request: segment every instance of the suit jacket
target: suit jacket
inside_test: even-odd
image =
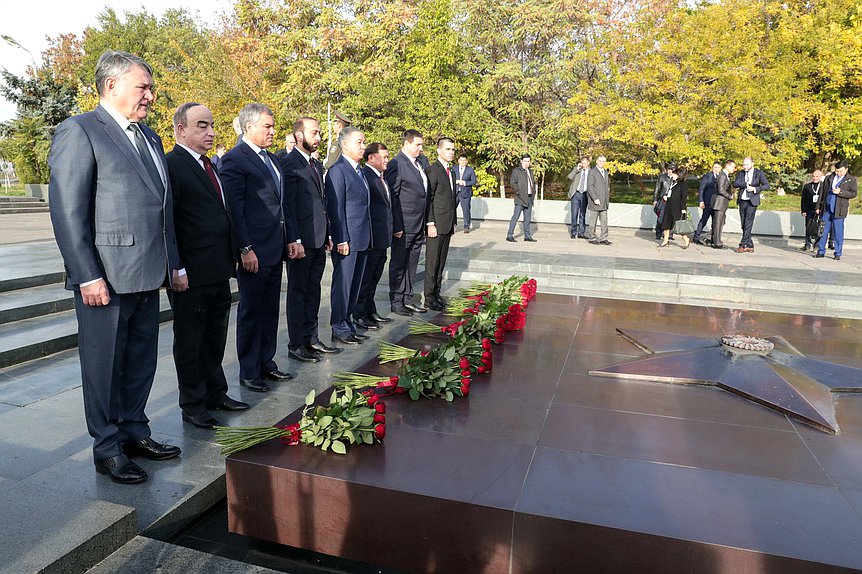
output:
[[[761,191],[770,189],[770,185],[762,171],[756,168],[752,168],[753,173],[752,175],[751,184],[757,191],[753,193],[749,193],[749,200],[754,207],[760,204],[760,193]],[[746,171],[739,171],[732,186],[738,190],[737,197],[737,204],[741,201],[742,194],[746,187]]]
[[[575,194],[578,190],[578,187],[580,183],[581,173],[584,172],[586,173],[586,177],[589,177],[590,169],[588,166],[585,170],[577,166],[568,174],[568,178],[572,181],[568,191],[568,197],[571,199]]]
[[[166,157],[172,189],[174,217],[178,249],[182,266],[187,270],[189,286],[194,287],[227,281],[235,273],[235,249],[233,244],[230,218],[226,208],[205,171],[195,158],[185,149],[178,145]]]
[[[170,269],[180,268],[174,229],[170,179],[161,190],[152,181],[136,149],[115,120],[100,104],[94,111],[68,118],[57,127],[52,143],[49,161],[51,172],[49,188],[51,218],[57,243],[64,260],[67,289],[76,289],[82,283],[104,278],[114,292],[120,294],[155,290],[170,280]],[[166,175],[168,171],[160,138],[146,126],[140,125],[142,133],[157,154],[162,171]]]
[[[446,170],[438,159],[425,170],[428,178],[428,196],[426,221],[435,223],[438,234],[453,234],[457,219],[456,211],[457,201],[455,186],[456,175],[452,166],[447,177]]]
[[[221,168],[222,158],[216,154],[211,158],[211,162],[216,172],[219,172]]]
[[[847,173],[839,185],[841,192],[836,198],[834,213],[834,219],[846,218],[849,210],[849,200],[857,196],[857,178]],[[825,212],[827,208],[827,197],[832,194],[833,181],[838,176],[833,172],[825,178],[821,191],[819,203],[819,209],[821,214]]]
[[[819,201],[822,195],[829,189],[825,185],[824,177],[818,185],[812,182],[810,182],[804,185],[801,194],[801,212],[813,216],[818,208],[819,210]],[[816,201],[814,200],[815,192],[818,197]]]
[[[320,163],[314,160],[314,167],[309,163],[298,149],[294,148],[289,154],[284,154],[279,161],[284,175],[284,211],[291,216],[303,245],[314,248],[320,248],[325,245],[329,232],[329,227],[323,185],[324,178]]]
[[[588,200],[588,209],[592,211],[604,211],[608,209],[609,203],[609,193],[610,189],[609,178],[609,174],[606,169],[603,176],[600,172],[599,167],[590,169],[588,179],[587,190]],[[599,204],[594,203],[597,198],[599,200]]]
[[[687,201],[688,187],[686,181],[680,181],[676,182],[672,182],[670,198],[667,200],[666,207],[666,214],[670,215],[674,221],[681,219],[682,211],[687,209]]]
[[[713,210],[722,211],[727,211],[729,204],[733,197],[733,193],[730,180],[726,172],[721,171],[718,176],[716,183],[716,190],[712,198],[711,206]]]
[[[513,170],[510,180],[510,184],[515,194],[514,200],[516,204],[528,207],[532,204],[536,195],[536,190],[535,179],[532,171],[525,170],[523,167],[519,166]],[[532,193],[528,195],[528,186]]]
[[[328,171],[325,183],[325,194],[331,226],[331,235],[334,244],[348,243],[351,251],[363,251],[371,248],[371,229],[370,192],[362,177],[356,172],[346,158],[342,156]]]
[[[284,175],[277,160],[273,154],[266,152],[274,168],[281,175],[278,187],[264,161],[242,140],[239,145],[224,155],[220,175],[232,219],[235,245],[239,248],[251,245],[260,265],[272,267],[285,259],[286,243],[295,241],[299,237],[286,214],[283,205],[283,193]]]
[[[465,185],[456,184],[456,196],[459,197],[468,198],[472,196],[472,188],[477,184],[477,178],[474,169],[468,165],[464,167],[463,175],[462,177],[458,177],[460,166],[456,164],[453,167],[455,175],[455,180],[461,179],[465,181]]]
[[[656,182],[653,201],[657,204],[665,196],[673,181],[666,171],[663,171],[659,176]]]
[[[424,233],[425,223],[427,192],[422,177],[412,160],[406,156],[403,152],[399,152],[388,164],[384,177],[390,189],[393,214],[394,232],[403,231],[407,234]]]
[[[710,171],[702,176],[699,184],[698,195],[698,203],[704,203],[705,207],[711,207],[712,198],[715,193],[716,187],[717,176]]]
[[[384,179],[378,175],[371,167],[365,166],[363,170],[370,189],[370,206],[372,245],[374,249],[385,249],[390,246],[393,232],[393,226],[392,207],[390,194],[384,186]]]

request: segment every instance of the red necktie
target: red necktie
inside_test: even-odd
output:
[[[213,169],[210,159],[206,155],[201,155],[201,159],[203,163],[206,172],[216,192],[216,195],[220,202],[224,203],[220,185]]]

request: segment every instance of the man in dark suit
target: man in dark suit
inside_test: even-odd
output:
[[[698,198],[699,206],[701,210],[701,217],[693,236],[693,241],[698,244],[702,243],[701,237],[705,225],[710,219],[712,215],[712,199],[715,193],[718,174],[721,172],[722,166],[720,162],[714,162],[711,172],[704,174],[699,183]]]
[[[363,156],[365,148],[364,134],[355,128],[345,127],[339,134],[338,144],[341,150],[341,156],[326,174],[325,193],[330,223],[331,235],[335,248],[332,253],[334,267],[331,288],[331,325],[333,342],[352,346],[360,344],[368,336],[358,333],[351,319],[358,297],[368,251],[372,246],[371,235],[370,190],[359,163]]]
[[[771,188],[763,172],[753,167],[753,160],[750,156],[743,159],[743,171],[736,175],[733,186],[737,191],[737,202],[739,206],[742,231],[742,238],[736,252],[738,253],[755,252],[752,238],[752,232],[756,211],[759,204],[761,192]]]
[[[531,231],[531,214],[536,191],[535,182],[532,170],[530,169],[531,161],[529,154],[523,154],[520,165],[514,169],[510,179],[510,185],[514,192],[514,211],[508,229],[506,240],[514,243],[514,230],[518,220],[523,212],[524,242],[534,242]]]
[[[825,224],[825,228],[818,244],[818,251],[815,257],[821,258],[825,256],[829,234],[833,234],[834,248],[834,260],[840,260],[843,252],[844,221],[849,212],[849,200],[855,198],[858,192],[856,178],[848,173],[848,166],[845,161],[841,160],[835,163],[835,171],[827,176],[824,182],[824,190],[820,197],[817,211]]]
[[[51,148],[50,209],[56,241],[63,257],[66,273],[66,288],[74,291],[85,415],[89,433],[94,438],[93,453],[96,471],[123,485],[146,481],[147,473],[128,458],[133,455],[161,461],[178,456],[181,449],[153,441],[145,410],[157,365],[159,322],[159,287],[169,285],[178,292],[187,289],[187,278],[181,272],[174,232],[171,192],[161,139],[151,130],[142,124],[154,99],[151,67],[142,59],[126,52],[105,51],[97,63],[94,79],[101,101],[94,111],[71,117],[57,127]]]
[[[668,194],[669,189],[673,184],[672,176],[676,168],[675,162],[668,162],[665,166],[665,170],[661,173],[657,179],[654,191],[653,207],[655,208]],[[657,215],[657,219],[655,227],[656,239],[659,240],[663,238],[663,231],[661,228],[662,213],[658,210]],[[674,238],[671,232],[670,239]]]
[[[332,244],[329,238],[329,225],[324,194],[322,165],[310,155],[318,149],[321,138],[319,122],[315,118],[301,117],[293,125],[293,133],[296,143],[291,152],[281,158],[280,162],[284,176],[284,211],[294,215],[305,257],[290,259],[288,263],[288,280],[286,305],[289,338],[289,357],[305,362],[320,362],[319,353],[336,353],[340,350],[323,344],[318,337],[318,318],[321,295],[321,283],[326,263],[326,252],[331,250]]]
[[[394,232],[389,270],[390,304],[392,312],[405,316],[426,312],[427,308],[413,302],[413,291],[420,253],[425,237],[425,222],[427,195],[427,177],[420,159],[423,145],[423,138],[421,133],[415,130],[406,130],[402,137],[402,149],[388,165],[384,177],[391,193]],[[396,234],[403,231],[401,237]]]
[[[183,420],[199,428],[210,429],[220,424],[206,409],[234,411],[247,410],[249,405],[227,397],[228,386],[222,366],[227,334],[231,297],[229,281],[234,274],[235,263],[230,220],[225,204],[221,184],[206,153],[212,148],[214,135],[214,120],[210,109],[196,103],[185,103],[177,109],[173,118],[176,146],[166,157],[173,196],[174,217],[179,255],[188,275],[189,288],[182,292],[168,293],[173,311],[173,355],[178,378],[179,400]]]
[[[590,167],[590,158],[583,156],[579,159],[579,164],[568,174],[568,178],[571,182],[568,194],[570,201],[571,220],[570,229],[570,238],[587,238],[586,234],[587,220],[586,216],[587,210],[587,186]]]
[[[442,277],[448,253],[450,241],[457,222],[456,210],[457,202],[455,190],[456,173],[452,166],[455,150],[453,139],[442,137],[437,142],[437,159],[426,171],[428,182],[428,203],[426,221],[427,237],[424,288],[425,306],[436,311],[445,311],[446,303],[441,296]]]
[[[354,323],[363,328],[377,330],[381,324],[390,322],[392,318],[381,316],[378,312],[374,299],[375,294],[387,260],[387,250],[391,243],[393,236],[402,237],[403,231],[393,234],[393,222],[390,190],[383,176],[387,167],[389,152],[384,144],[375,142],[368,145],[364,153],[365,165],[363,171],[370,188],[370,205],[372,240],[372,248],[368,253],[357,302],[353,312]]]
[[[218,172],[221,168],[221,160],[222,156],[226,153],[226,146],[220,143],[216,145],[216,153],[212,158],[211,163],[215,171]]]
[[[608,239],[607,211],[609,206],[609,195],[610,189],[609,174],[605,168],[606,160],[605,156],[599,155],[596,161],[596,167],[590,170],[588,181],[588,209],[594,212],[590,226],[590,243],[597,244],[610,245],[611,243]],[[601,235],[596,234],[597,222],[601,223]]]
[[[713,195],[711,203],[712,213],[712,248],[717,249],[725,249],[722,239],[722,233],[726,217],[726,212],[733,197],[732,187],[730,178],[735,170],[736,165],[733,160],[727,160],[722,171],[718,175],[716,181],[716,190]]]
[[[819,217],[818,212],[820,199],[824,189],[823,184],[823,173],[819,170],[815,170],[812,174],[812,181],[804,184],[801,195],[801,213],[805,220],[805,241],[801,251],[813,250],[820,237],[815,233],[819,224]]]
[[[461,207],[464,221],[464,233],[469,233],[471,229],[471,201],[473,194],[473,188],[477,182],[476,174],[473,168],[467,165],[468,162],[465,154],[461,154],[458,159],[458,167],[456,168],[456,187],[457,199]]]
[[[240,297],[237,313],[237,352],[240,368],[240,384],[247,389],[264,393],[270,389],[264,380],[285,381],[294,378],[290,373],[280,371],[274,361],[276,348],[283,268],[283,260],[304,257],[292,213],[285,212],[283,204],[284,175],[275,156],[266,150],[273,142],[274,122],[271,110],[262,104],[252,103],[243,107],[239,116],[243,134],[240,143],[225,155],[220,175],[233,225],[234,241],[239,250],[240,262],[237,272]]]

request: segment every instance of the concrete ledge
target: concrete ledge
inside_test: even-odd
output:
[[[759,235],[793,237],[804,237],[804,218],[796,212],[771,211],[758,209],[754,224],[753,233]],[[653,229],[655,225],[655,216],[651,205],[626,204],[612,203],[609,208],[608,215],[609,226],[622,228]],[[512,217],[514,204],[512,199],[488,198],[474,197],[471,202],[471,217],[480,220],[490,220],[507,221]],[[535,202],[532,218],[535,223],[549,223],[570,224],[571,218],[570,202],[557,200],[543,200]],[[862,239],[862,215],[849,215],[845,222],[845,239]],[[728,210],[724,232],[729,233],[741,233],[739,210],[734,207]],[[689,209],[693,219],[697,222],[701,216],[701,210],[695,207]]]

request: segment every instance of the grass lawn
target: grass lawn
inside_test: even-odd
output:
[[[0,179],[0,196],[24,196],[24,188],[23,184],[18,183],[10,185],[8,189],[2,184],[2,179]]]

